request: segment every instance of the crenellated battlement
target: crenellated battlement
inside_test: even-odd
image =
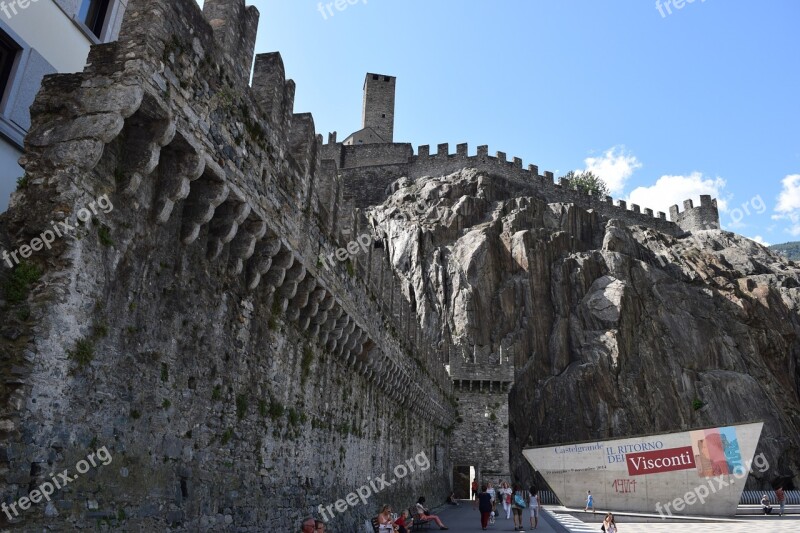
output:
[[[665,213],[607,196],[600,197],[574,187],[565,179],[557,181],[551,171],[540,172],[538,165],[530,164],[525,166],[522,158],[516,157],[509,158],[506,152],[498,151],[491,156],[487,145],[479,145],[472,156],[467,143],[457,144],[453,152],[449,143],[439,143],[433,152],[430,145],[419,145],[415,154],[410,144],[394,143],[347,146],[336,143],[336,134],[330,134],[328,143],[322,147],[323,157],[334,160],[344,181],[346,197],[349,189],[356,207],[363,207],[384,201],[388,184],[400,177],[418,178],[430,175],[447,175],[465,168],[475,168],[512,181],[529,189],[532,194],[542,196],[549,202],[569,202],[599,212],[603,217],[621,219],[630,224],[644,225],[672,235],[705,227],[720,227],[715,200],[701,198],[701,207],[679,216],[672,215],[669,221]],[[366,174],[370,178],[362,179]]]
[[[258,9],[254,6],[246,6],[245,0],[205,0],[203,7],[203,14],[211,27],[218,47],[222,54],[228,61],[237,82],[246,84],[249,79],[251,71],[260,15]]]
[[[2,428],[31,428],[24,440],[19,432],[5,431],[0,447],[16,451],[0,477],[3,500],[14,501],[37,482],[31,469],[57,439],[65,451],[59,465],[98,434],[114,456],[121,449],[155,490],[118,489],[125,481],[106,473],[107,505],[144,513],[160,526],[177,521],[198,530],[208,509],[216,508],[206,494],[222,494],[231,489],[231,470],[218,457],[230,458],[244,487],[268,481],[283,488],[304,476],[309,506],[336,500],[335,483],[353,483],[402,463],[410,454],[447,445],[447,430],[455,420],[451,383],[444,366],[382,248],[325,266],[320,257],[334,256],[353,236],[344,234],[340,220],[349,220],[353,229],[363,222],[339,200],[343,194],[336,163],[323,159],[323,145],[310,114],[293,112],[295,88],[277,52],[256,56],[252,87],[248,86],[259,12],[240,0],[206,0],[202,12],[194,0],[130,0],[119,42],[93,47],[83,73],[47,76],[33,108],[24,164],[28,185],[14,196],[2,229],[4,246],[20,247],[52,220],[61,221],[104,194],[115,208],[79,228],[78,238],[66,238],[29,258],[43,273],[30,311],[42,325],[25,346],[30,382],[20,381],[17,394],[23,406],[34,382],[60,394],[43,419],[38,410],[3,407]],[[292,530],[304,507],[279,515],[264,512],[288,496],[278,491],[248,494],[228,504],[241,528],[276,531]],[[387,491],[387,497],[405,501],[420,492],[445,496],[445,469],[432,470],[403,493]],[[183,488],[181,519],[170,520],[159,510],[178,475]],[[387,414],[407,427],[425,419],[411,443],[390,433],[382,423]],[[70,349],[91,342],[94,360],[81,367],[71,360]],[[131,428],[119,439],[96,433],[113,419]],[[319,450],[313,441],[297,438],[313,430],[333,445]],[[339,517],[340,530],[352,532],[363,515]],[[84,501],[90,497],[86,486],[77,486],[69,501]],[[192,491],[192,472],[203,472],[203,491]],[[83,402],[101,388],[105,403]],[[363,461],[364,450],[377,451],[377,461]],[[66,441],[61,420],[73,421]],[[57,317],[70,308],[68,325]],[[128,376],[136,374],[140,382],[131,388]],[[194,454],[198,449],[215,449],[214,454]]]
[[[345,267],[330,272],[317,268],[318,255],[347,240],[337,227],[336,218],[349,215],[338,210],[338,179],[329,164],[322,164],[320,143],[311,113],[293,114],[295,84],[286,78],[283,62],[279,53],[260,54],[256,57],[252,88],[246,82],[252,57],[259,11],[245,7],[244,0],[207,0],[201,15],[193,0],[140,0],[131,2],[120,43],[93,48],[91,67],[81,74],[49,77],[32,112],[35,119],[27,140],[30,154],[25,163],[28,175],[54,176],[80,171],[76,184],[109,190],[103,174],[116,176],[110,192],[115,202],[151,211],[147,223],[167,226],[178,216],[180,244],[188,247],[206,235],[209,261],[227,254],[232,273],[243,276],[248,291],[266,285],[268,293],[280,296],[278,308],[319,341],[377,383],[397,383],[391,394],[414,399],[409,408],[446,426],[450,416],[444,396],[449,383],[434,353],[426,351],[422,362],[431,365],[432,389],[425,393],[398,363],[403,357],[392,347],[397,341],[412,354],[425,345],[420,328],[408,311],[400,315],[406,323],[392,326],[415,341],[409,344],[386,337],[382,325],[369,324],[380,312],[361,313],[372,306],[364,287],[344,284],[338,279]],[[329,330],[340,331],[330,319],[311,321],[321,310],[308,312],[308,295],[316,290],[339,313],[335,316],[351,326],[339,342],[330,342]],[[99,71],[118,82],[92,85]],[[372,300],[397,299],[378,290],[371,295]],[[418,399],[431,394],[438,396],[425,403]]]
[[[720,229],[719,214],[717,204],[717,200],[708,195],[700,195],[700,205],[695,207],[692,200],[688,199],[683,202],[684,211],[680,213],[678,205],[674,205],[670,207],[670,219],[678,224],[687,231],[705,230],[712,229]]]

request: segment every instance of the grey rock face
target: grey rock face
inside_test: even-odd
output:
[[[511,473],[520,480],[530,481],[532,473],[520,453],[522,447],[763,420],[765,425],[759,449],[768,459],[772,469],[749,479],[750,486],[764,486],[778,477],[800,474],[798,336],[800,332],[798,267],[750,240],[718,229],[676,236],[604,218],[571,204],[548,204],[536,197],[519,197],[500,177],[467,170],[443,177],[400,182],[385,203],[372,209],[369,214],[386,235],[394,267],[404,279],[428,332],[446,339],[451,369],[482,363],[486,367],[453,376],[453,380],[503,379],[504,367],[496,362],[501,351],[514,364],[514,383],[508,403]],[[409,209],[410,201],[421,201],[445,214],[434,224]],[[479,417],[462,418],[455,434],[488,433]],[[494,445],[505,436],[500,423],[493,430]],[[412,223],[396,223],[398,210]],[[454,455],[454,464],[469,464],[466,458]]]

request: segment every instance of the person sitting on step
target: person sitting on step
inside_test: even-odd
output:
[[[441,530],[445,530],[450,529],[444,525],[440,518],[436,515],[431,514],[429,510],[424,505],[426,499],[421,495],[416,505],[416,507],[418,514],[426,519],[434,521],[440,528]]]

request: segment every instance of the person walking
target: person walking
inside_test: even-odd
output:
[[[538,526],[538,516],[539,508],[538,491],[533,485],[530,489],[529,494],[530,524],[532,529],[536,529]]]
[[[506,519],[510,519],[511,515],[511,497],[512,491],[508,483],[504,481],[501,485],[500,491],[500,496],[504,510],[506,515]]]
[[[782,486],[781,486],[776,489],[775,493],[776,497],[776,500],[780,507],[779,512],[779,516],[783,516],[785,509],[785,494],[784,490]]]
[[[512,511],[514,518],[514,531],[525,531],[523,524],[522,515],[523,510],[527,507],[528,494],[522,490],[518,484],[513,485],[512,502]]]
[[[477,478],[474,478],[471,484],[471,493],[472,491],[471,499],[473,500],[473,504],[472,506],[475,510],[478,506],[478,499],[477,501],[478,492],[479,484],[478,486]]]
[[[584,510],[587,513],[590,509],[594,515],[595,511],[593,501],[593,497],[590,490],[587,490],[587,495],[586,506]]]
[[[487,484],[488,488],[487,492],[491,495],[491,505],[492,507],[490,515],[490,525],[495,523],[496,510],[497,494],[495,489],[490,482]]]
[[[488,492],[486,485],[483,485],[480,493],[476,495],[476,500],[478,503],[478,507],[480,515],[482,530],[486,530],[488,526],[490,517],[492,510],[491,496]]]

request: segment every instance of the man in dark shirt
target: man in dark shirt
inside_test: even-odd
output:
[[[486,530],[492,510],[492,496],[487,491],[487,486],[483,485],[481,488],[481,492],[477,495],[478,506],[481,517],[481,525],[483,530]]]
[[[784,512],[785,508],[785,493],[782,487],[778,487],[775,493],[777,502],[780,506],[779,516],[782,516]]]

